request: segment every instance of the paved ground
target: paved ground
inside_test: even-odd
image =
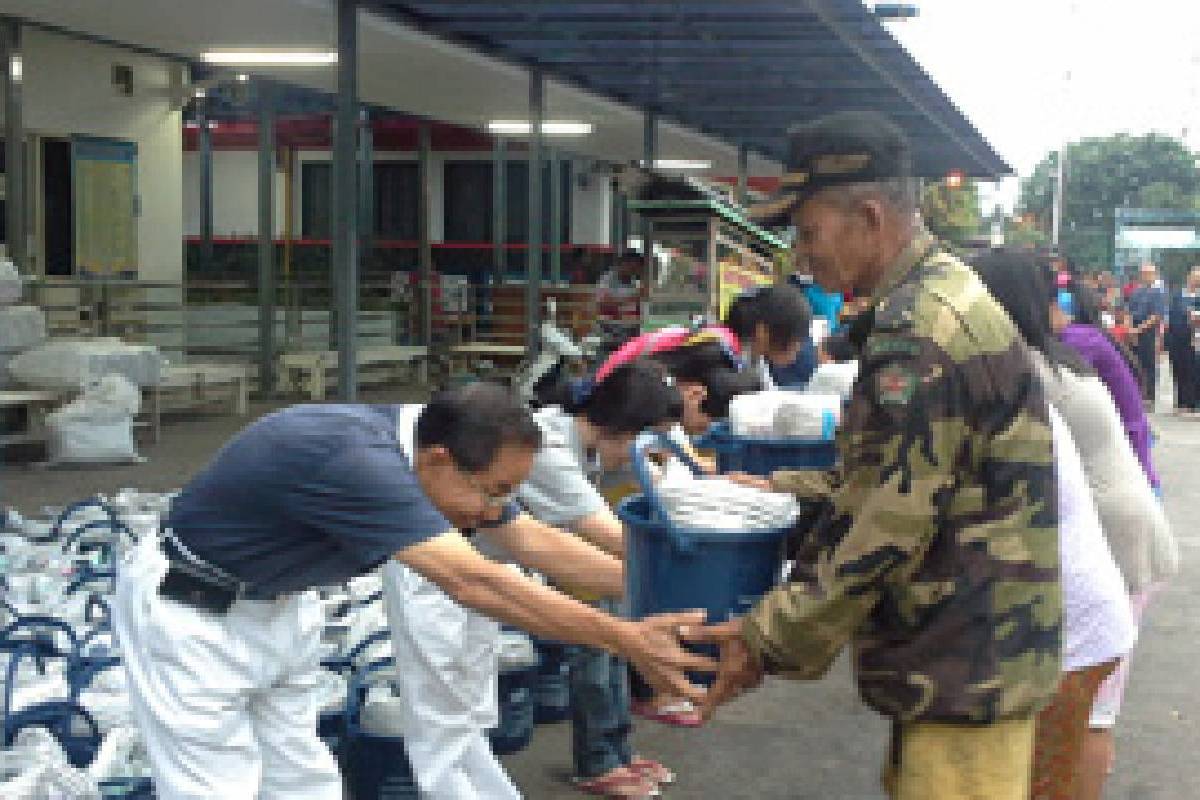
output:
[[[860,705],[843,662],[826,681],[814,684],[773,683],[729,708],[710,726],[700,731],[679,731],[645,723],[636,732],[639,751],[663,759],[680,773],[680,782],[667,796],[689,800],[737,798],[752,800],[880,798],[877,777],[887,726]],[[1160,439],[1154,455],[1164,479],[1168,512],[1182,543],[1183,571],[1150,608],[1135,657],[1126,712],[1118,728],[1118,765],[1106,796],[1112,800],[1189,800],[1200,796],[1200,701],[1196,696],[1200,659],[1200,536],[1190,515],[1200,512],[1200,422],[1159,414],[1154,420]],[[199,467],[242,422],[229,417],[200,417],[179,420],[166,426],[162,444],[142,450],[150,462],[136,467],[81,471],[32,471],[10,466],[0,477],[0,498],[30,512],[46,504],[59,505],[87,494],[130,486],[161,491],[177,486]],[[565,784],[569,763],[569,725],[540,727],[532,747],[506,762],[530,800],[570,800],[579,796]],[[403,393],[373,395],[378,400],[397,402]],[[254,413],[268,411],[268,406],[255,406]]]

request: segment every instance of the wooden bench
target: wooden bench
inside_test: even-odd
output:
[[[279,360],[279,390],[285,393],[303,391],[314,401],[324,400],[329,383],[327,373],[336,372],[338,365],[338,354],[334,351],[312,351],[283,354]],[[412,375],[414,366],[425,361],[428,355],[427,348],[420,346],[394,346],[361,347],[356,354],[356,361],[360,371],[359,382],[363,384],[396,380]]]
[[[154,443],[160,440],[162,414],[167,411],[192,410],[223,405],[234,415],[245,416],[249,409],[249,371],[246,366],[237,364],[188,364],[164,368],[160,384],[142,387],[143,403],[142,414],[148,416]]]

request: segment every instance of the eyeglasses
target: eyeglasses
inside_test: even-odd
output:
[[[468,485],[482,497],[486,506],[501,509],[515,501],[516,495],[515,490],[499,494],[494,493],[483,487],[471,474],[463,472],[464,478]]]

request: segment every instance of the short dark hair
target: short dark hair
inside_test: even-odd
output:
[[[739,394],[755,392],[761,389],[761,380],[756,370],[741,370],[721,344],[712,340],[675,348],[654,354],[652,358],[663,365],[669,374],[679,382],[699,383],[705,387],[707,393],[700,409],[709,416],[720,419],[728,416],[729,405],[733,397]]]
[[[647,360],[637,360],[616,368],[575,402],[568,405],[567,409],[570,413],[584,416],[589,422],[605,432],[616,434],[638,433],[657,426],[677,422],[682,419],[683,405],[678,389],[661,365]]]
[[[782,348],[809,337],[812,318],[812,309],[802,292],[791,285],[782,284],[764,287],[746,292],[733,300],[727,312],[724,322],[742,341],[753,337],[759,324],[766,325],[771,345]]]
[[[479,472],[491,466],[503,446],[513,445],[537,451],[542,445],[541,432],[530,412],[511,390],[498,384],[480,381],[437,393],[422,411],[417,421],[416,442],[418,448],[445,446],[458,467],[469,472]]]

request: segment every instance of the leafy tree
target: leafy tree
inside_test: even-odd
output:
[[[983,220],[978,190],[973,182],[966,181],[957,186],[952,186],[944,181],[925,185],[922,196],[922,216],[930,231],[944,240],[954,243],[963,243],[981,232]]]
[[[1200,171],[1197,167],[1197,156],[1178,140],[1159,134],[1136,136],[1120,134],[1106,138],[1090,138],[1068,145],[1063,215],[1060,242],[1062,251],[1083,267],[1111,266],[1114,234],[1114,210],[1120,206],[1174,209],[1193,209],[1200,200]],[[1058,152],[1052,152],[1038,164],[1031,176],[1022,182],[1021,210],[1034,216],[1038,229],[1050,232]]]

